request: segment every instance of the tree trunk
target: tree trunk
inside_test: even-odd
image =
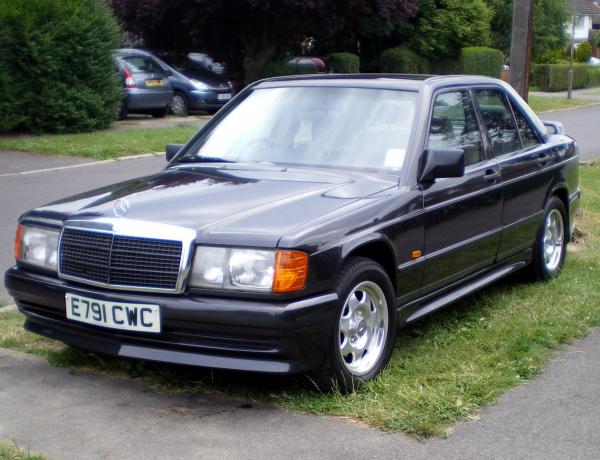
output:
[[[255,33],[243,31],[241,35],[244,52],[243,68],[244,70],[244,83],[249,84],[259,79],[262,71],[269,60],[275,53],[277,49],[276,44],[271,39],[270,27],[264,26],[260,32]]]

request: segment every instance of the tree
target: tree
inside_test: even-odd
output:
[[[532,45],[533,61],[538,62],[542,56],[564,46],[566,40],[565,27],[568,17],[565,0],[535,0],[534,9],[534,21]],[[512,17],[512,0],[485,0],[492,13],[491,23],[492,39],[491,43],[493,47],[501,50],[506,54],[510,53]]]
[[[111,50],[120,45],[121,39],[118,25],[110,9],[103,0],[0,0],[0,131],[41,132],[64,133],[104,128],[114,120],[122,97],[119,82],[111,55]]]
[[[112,4],[127,31],[142,36],[147,47],[159,50],[174,50],[180,53],[199,50],[208,52],[217,58],[243,67],[245,82],[256,80],[267,62],[276,55],[291,49],[304,38],[310,36],[331,37],[361,17],[374,16],[387,21],[414,15],[417,11],[417,0],[227,0],[221,1],[203,0],[112,0]]]
[[[483,0],[422,0],[419,5],[420,11],[416,24],[416,31],[411,42],[411,48],[421,55],[433,60],[438,60],[445,57],[458,56],[461,48],[473,46],[487,46],[490,42],[490,12]]]

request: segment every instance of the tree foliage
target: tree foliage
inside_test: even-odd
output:
[[[63,132],[85,131],[106,127],[115,117],[121,98],[119,83],[111,55],[111,50],[120,45],[120,35],[117,23],[103,0],[0,0],[0,131]]]
[[[357,18],[376,17],[389,21],[413,15],[417,12],[417,0],[226,0],[220,1],[204,0],[112,0],[113,6],[127,31],[143,37],[147,47],[160,50],[168,50],[183,53],[191,51],[207,51],[217,58],[243,67],[246,82],[256,79],[267,62],[309,36],[330,37],[356,23]]]
[[[420,14],[415,26],[416,31],[411,42],[411,47],[419,54],[432,60],[448,56],[458,56],[461,48],[472,46],[487,46],[490,41],[490,12],[483,0],[421,0],[420,5]]]
[[[574,60],[577,62],[583,63],[587,62],[592,55],[592,45],[587,41],[582,41],[577,47],[574,52]]]
[[[555,50],[564,46],[566,40],[565,27],[568,17],[565,0],[535,0],[534,7],[534,26],[532,42],[532,53],[534,62],[547,59],[545,58]],[[510,54],[513,0],[485,0],[492,13],[491,23],[492,39],[491,43],[493,47],[502,50],[506,56]]]

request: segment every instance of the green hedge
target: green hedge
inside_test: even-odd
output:
[[[265,66],[261,74],[261,78],[265,78],[290,75],[312,74],[317,72],[316,67],[312,64],[296,64],[283,61],[270,61]]]
[[[328,70],[335,73],[358,73],[360,70],[360,61],[359,56],[348,52],[338,52],[336,53],[332,53],[327,56],[325,60]]]
[[[496,49],[485,47],[467,47],[461,49],[460,64],[461,73],[473,75],[482,75],[499,78],[501,73],[503,62],[503,56],[501,51]]]
[[[380,57],[380,66],[381,72],[388,73],[405,73],[414,74],[427,73],[431,70],[428,61],[411,50],[402,46],[398,47],[392,48],[383,51]]]
[[[57,133],[87,131],[106,127],[115,117],[122,97],[120,91],[119,82],[112,59],[111,50],[119,46],[121,38],[119,28],[107,4],[101,0],[0,0],[0,131],[39,132]]]
[[[541,91],[562,91],[567,89],[568,85],[568,78],[569,64],[539,64],[533,66],[533,82]],[[583,64],[573,64],[573,88],[575,89],[593,86],[600,86],[600,69]]]

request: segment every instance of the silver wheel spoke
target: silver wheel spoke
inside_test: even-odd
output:
[[[556,209],[554,209],[547,215],[544,229],[543,250],[545,267],[549,271],[555,271],[559,266],[561,261],[564,243],[564,224],[562,214]]]
[[[339,340],[339,352],[346,369],[354,375],[360,376],[370,372],[377,364],[384,350],[389,324],[387,303],[384,293],[376,283],[369,281],[364,281],[355,286],[349,293],[341,310],[338,325],[340,335]]]

